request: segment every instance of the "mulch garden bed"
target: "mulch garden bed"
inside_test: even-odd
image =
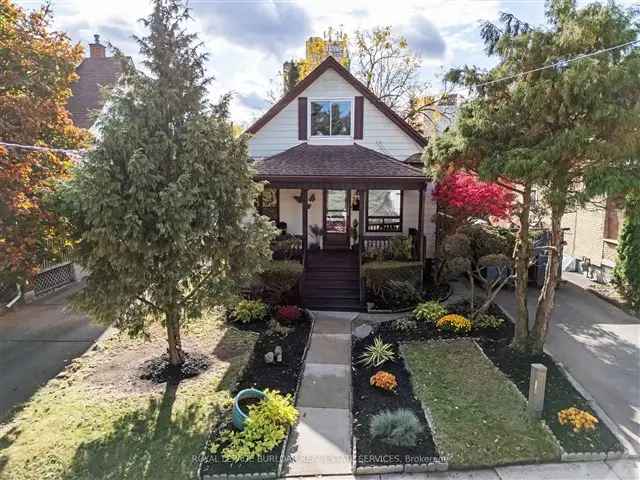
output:
[[[481,341],[480,344],[486,354],[502,372],[512,380],[525,397],[528,397],[531,363],[541,363],[547,367],[547,380],[543,418],[567,453],[581,453],[622,452],[623,448],[617,439],[601,419],[594,430],[590,431],[574,432],[570,427],[561,425],[558,419],[558,412],[569,407],[574,407],[588,412],[597,417],[586,399],[576,390],[560,368],[555,363],[551,357],[545,354],[535,355],[521,354],[508,348],[508,342],[495,342]]]
[[[295,395],[302,370],[305,350],[311,329],[311,320],[306,316],[294,324],[288,326],[292,329],[285,335],[280,335],[271,331],[266,322],[252,324],[236,325],[239,329],[256,331],[260,335],[255,345],[254,350],[233,394],[247,388],[278,390],[282,393]],[[257,474],[261,474],[261,478],[275,478],[285,445],[284,441],[271,451],[261,457],[248,462],[230,462],[225,460],[220,453],[214,455],[207,453],[200,469],[200,478],[222,476],[230,474],[237,475],[254,474],[254,478],[258,478]],[[267,352],[273,352],[276,346],[280,346],[282,350],[282,363],[275,363],[267,364],[264,357]],[[228,423],[218,426],[212,433],[210,440],[214,441],[220,431],[226,428],[233,428],[231,422],[231,411],[228,412],[229,419]]]
[[[353,399],[352,411],[353,417],[353,434],[356,440],[356,466],[422,464],[433,462],[438,455],[429,427],[420,403],[414,396],[409,374],[399,353],[398,342],[391,342],[397,358],[378,367],[364,367],[359,362],[360,356],[371,342],[371,336],[365,339],[353,342],[352,351],[353,372],[352,377]],[[371,438],[369,431],[369,420],[376,414],[386,410],[395,410],[399,408],[405,408],[410,410],[416,415],[423,427],[423,431],[419,436],[414,447],[404,447],[387,445],[379,439]],[[370,377],[376,372],[382,370],[394,374],[399,385],[395,393],[384,391],[370,385]]]
[[[364,339],[354,339],[352,346],[353,429],[356,445],[355,467],[425,464],[438,459],[439,455],[421,405],[414,395],[409,373],[399,350],[399,344],[404,342],[436,339],[458,338],[462,336],[437,330],[432,323],[415,321],[415,328],[407,329],[399,328],[407,320],[381,322],[373,327],[373,332]],[[369,431],[369,422],[372,416],[384,410],[394,410],[400,408],[407,408],[414,412],[423,426],[424,430],[415,447],[396,447],[385,444],[378,439],[371,438]],[[397,358],[393,361],[385,363],[377,368],[363,366],[358,362],[366,347],[371,344],[376,337],[381,337],[384,342],[392,345]],[[513,326],[498,308],[490,308],[488,312],[505,320],[500,328],[492,330],[474,330],[467,336],[482,337],[488,342],[500,341],[508,343],[513,335]],[[380,369],[395,375],[398,383],[397,393],[388,393],[370,385],[370,377]],[[470,308],[466,301],[448,307],[450,313],[466,314]]]

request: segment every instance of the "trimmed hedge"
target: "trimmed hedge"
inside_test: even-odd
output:
[[[415,286],[419,286],[422,271],[420,262],[384,261],[365,263],[361,271],[367,287],[373,290],[378,291],[384,287],[390,281],[406,281],[411,283]]]
[[[258,278],[259,284],[270,299],[275,303],[280,303],[285,295],[295,287],[302,276],[303,272],[303,268],[302,264],[296,261],[288,260],[274,260],[269,263],[265,270],[258,274]]]

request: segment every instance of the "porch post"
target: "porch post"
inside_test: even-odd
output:
[[[417,241],[418,257],[420,262],[422,274],[420,278],[420,286],[422,291],[423,286],[424,276],[424,253],[425,248],[424,243],[424,202],[425,186],[423,186],[419,189],[418,228],[418,237]]]
[[[358,261],[359,273],[362,262],[362,257],[364,252],[364,248],[365,216],[365,210],[367,191],[365,190],[358,190],[360,203],[359,208],[358,235]],[[365,305],[366,290],[361,277],[359,278],[360,300],[361,307]]]
[[[301,191],[301,197],[302,219],[302,238],[303,260],[303,267],[306,267],[306,261],[308,238],[308,193],[307,189],[302,188]]]

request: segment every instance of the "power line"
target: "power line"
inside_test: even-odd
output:
[[[550,68],[564,67],[573,62],[611,51],[619,49],[639,43],[640,43],[640,39],[632,41],[606,48],[594,52],[582,54],[566,60],[562,60],[526,71],[485,82],[471,85],[467,87],[459,87],[457,90],[468,90],[471,88],[478,88],[513,79]],[[453,93],[457,89],[453,89],[451,93]]]
[[[49,147],[45,146],[27,145],[0,141],[0,145],[8,148],[19,149],[31,151],[39,151],[46,152],[61,153],[72,156],[76,156],[80,157],[88,151],[87,149],[68,149]]]

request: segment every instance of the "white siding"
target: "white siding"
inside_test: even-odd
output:
[[[287,222],[287,232],[291,234],[298,235],[302,234],[302,214],[301,205],[294,197],[300,195],[300,189],[280,189],[280,221]],[[308,197],[315,195],[315,201],[311,203],[311,207],[308,213],[308,226],[309,228],[315,224],[322,227],[323,223],[322,215],[323,205],[323,190],[309,190]],[[313,237],[309,234],[309,242],[313,242]]]
[[[402,160],[415,153],[421,152],[422,148],[410,137],[373,105],[369,100],[364,98],[364,116],[363,120],[364,132],[363,139],[356,142],[369,148]],[[298,102],[297,98],[291,102],[256,133],[249,141],[249,153],[252,158],[264,158],[281,152],[302,142],[298,140]],[[330,69],[325,72],[300,95],[310,99],[317,98],[352,98],[361,94],[334,70]],[[310,137],[309,144],[352,144],[354,139],[318,139]]]

